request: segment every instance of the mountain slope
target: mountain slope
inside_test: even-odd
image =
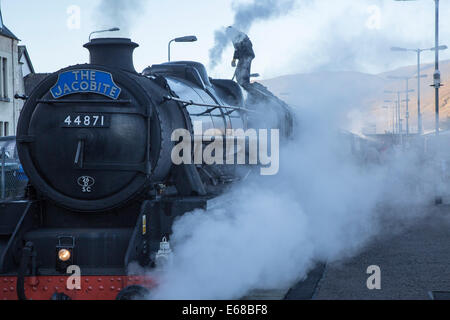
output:
[[[336,108],[343,109],[360,118],[346,128],[361,132],[363,127],[372,125],[376,127],[378,133],[382,133],[386,130],[392,130],[392,119],[394,102],[397,98],[397,94],[389,94],[384,91],[404,91],[406,87],[406,80],[390,80],[389,76],[404,77],[415,77],[417,73],[417,66],[407,66],[383,73],[375,75],[356,72],[321,72],[306,74],[289,75],[263,81],[261,82],[281,98],[293,106],[300,108],[323,108],[328,112]],[[421,101],[424,126],[425,131],[431,130],[435,127],[434,102],[434,88],[429,86],[432,82],[434,70],[434,64],[423,64],[420,72],[428,77],[421,79]],[[441,77],[444,84],[440,91],[440,98],[441,128],[446,127],[450,119],[450,60],[440,62]],[[409,106],[410,118],[409,122],[410,132],[417,132],[417,79],[412,78],[409,82],[409,88],[415,91],[409,94]],[[406,116],[406,93],[401,93],[401,116],[404,120]],[[387,105],[389,109],[382,108]],[[391,99],[392,102],[384,102]],[[405,119],[403,125],[405,129]]]

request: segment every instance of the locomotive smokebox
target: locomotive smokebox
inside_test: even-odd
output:
[[[133,62],[133,52],[139,45],[126,38],[96,38],[98,39],[93,39],[88,43],[83,46],[88,49],[90,53],[90,63],[92,64],[105,66],[113,68],[117,68],[131,72],[136,73]]]

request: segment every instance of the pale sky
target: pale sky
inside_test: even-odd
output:
[[[434,46],[434,1],[428,0],[401,2],[389,0],[298,0],[295,8],[286,15],[267,21],[260,21],[254,24],[249,32],[256,54],[252,70],[261,74],[264,79],[287,74],[310,72],[320,70],[349,70],[373,73],[383,72],[392,68],[415,63],[415,53],[393,53],[389,51],[390,46],[429,47]],[[142,8],[127,13],[130,23],[125,24],[114,21],[106,23],[99,6],[100,0],[1,0],[4,24],[27,46],[36,72],[53,72],[69,65],[87,62],[88,58],[87,50],[81,46],[86,43],[90,32],[102,26],[129,28],[132,40],[140,44],[135,53],[135,65],[138,72],[149,65],[167,61],[167,42],[174,37],[193,34],[200,40],[195,43],[174,43],[172,49],[172,60],[194,60],[202,62],[208,67],[208,53],[214,42],[214,30],[232,24],[234,14],[231,3],[251,2],[253,0],[133,0],[143,3]],[[446,17],[450,16],[450,0],[441,0],[441,43],[450,45],[450,22]],[[230,65],[233,50],[230,46],[223,56],[223,62],[214,70],[209,70],[211,76],[229,78],[234,72]],[[70,29],[67,23],[72,21],[68,9],[74,5],[80,8],[80,28]],[[435,56],[431,53],[424,53],[424,61],[431,62]],[[442,53],[442,59],[450,59],[450,52]]]

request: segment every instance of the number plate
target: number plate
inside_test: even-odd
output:
[[[64,115],[61,123],[61,127],[66,128],[105,128],[110,127],[111,117],[109,114],[88,114],[74,113],[72,114],[68,114]]]

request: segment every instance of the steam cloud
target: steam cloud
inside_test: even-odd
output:
[[[296,1],[294,0],[254,0],[250,3],[243,3],[239,4],[234,2],[231,9],[235,12],[233,26],[241,31],[245,33],[249,31],[254,22],[264,20],[275,18],[286,14],[291,10],[292,10]],[[215,45],[210,51],[209,58],[210,56],[210,67],[215,68],[220,61],[223,53],[226,48],[230,43],[230,40],[226,37],[225,28],[215,31]]]
[[[160,285],[149,298],[158,299],[238,299],[253,289],[278,289],[289,288],[295,281],[304,278],[317,261],[331,262],[351,256],[364,247],[373,237],[404,223],[414,221],[424,213],[417,209],[432,199],[432,193],[428,187],[419,192],[415,187],[418,181],[424,182],[427,175],[432,182],[433,174],[419,167],[417,153],[391,150],[389,154],[380,154],[373,148],[369,148],[359,160],[350,155],[350,144],[339,132],[340,125],[350,110],[344,105],[327,105],[304,110],[299,116],[300,124],[295,140],[280,151],[280,173],[273,177],[253,177],[219,198],[215,206],[205,211],[197,210],[182,217],[175,223],[171,240],[175,255],[172,265],[158,274]],[[394,208],[386,211],[384,206]],[[369,164],[361,165],[366,159]]]
[[[307,275],[308,271],[319,261],[328,263],[352,256],[367,245],[374,237],[399,228],[406,222],[412,223],[427,213],[419,211],[434,197],[432,182],[440,178],[432,168],[423,166],[418,152],[413,148],[409,151],[392,150],[381,153],[372,148],[366,151],[359,160],[350,155],[351,144],[339,131],[351,111],[348,101],[354,99],[354,93],[340,89],[342,96],[332,98],[320,88],[310,91],[311,107],[298,112],[299,124],[295,139],[280,151],[280,173],[273,177],[252,177],[215,200],[215,205],[207,210],[197,210],[181,217],[174,223],[171,243],[174,254],[173,264],[151,275],[159,278],[159,285],[149,298],[156,299],[235,299],[243,296],[253,289],[268,289],[287,288]],[[249,4],[233,5],[235,16],[233,26],[247,33],[255,21],[274,18],[289,13],[296,1],[256,0]],[[337,43],[330,43],[331,53],[339,52],[339,65],[353,66],[357,64],[358,49],[338,36]],[[216,66],[229,42],[223,29],[215,32],[216,45],[210,51],[211,67]],[[303,106],[305,98],[296,103]],[[331,63],[325,69],[333,69]],[[349,44],[350,49],[346,48],[344,42]],[[368,45],[363,42],[363,50]]]
[[[115,33],[116,35],[129,36],[132,28],[138,16],[143,14],[145,6],[145,0],[102,0],[98,6],[96,13],[100,28],[120,27],[120,33]]]

